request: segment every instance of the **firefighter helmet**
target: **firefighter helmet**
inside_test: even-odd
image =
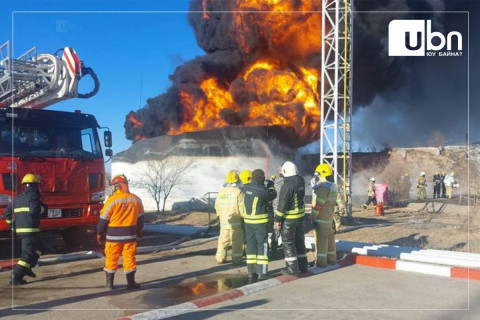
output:
[[[372,178],[371,176],[370,181],[375,182],[376,180],[373,176]]]
[[[239,177],[238,173],[234,170],[232,170],[228,172],[226,178],[226,183],[236,183],[238,181]]]
[[[282,165],[281,170],[281,172],[284,177],[289,177],[298,174],[298,170],[296,165],[293,163],[289,161],[287,161]]]
[[[40,183],[41,178],[40,177],[39,175],[34,175],[36,174],[27,173],[23,178],[21,183],[24,184]]]
[[[241,181],[244,185],[251,183],[252,179],[252,172],[249,170],[244,170],[240,173],[239,177]]]
[[[325,163],[321,163],[323,164],[319,164],[316,168],[315,171],[319,173],[322,177],[327,177],[332,175],[333,173],[332,169],[330,165]]]
[[[123,184],[127,184],[129,182],[124,174],[120,174],[113,177],[110,183],[111,183],[111,185]]]

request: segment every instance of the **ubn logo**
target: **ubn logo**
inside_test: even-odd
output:
[[[447,36],[439,32],[432,32],[431,20],[394,20],[389,23],[388,34],[388,50],[389,56],[425,56],[427,51],[439,51],[445,48],[446,44],[446,50],[452,50],[452,46],[453,38],[456,37],[457,51],[462,51],[462,37],[461,33],[457,31],[453,31],[447,34]],[[434,44],[432,40],[436,38],[440,39],[438,44]],[[431,56],[436,54],[427,54]]]

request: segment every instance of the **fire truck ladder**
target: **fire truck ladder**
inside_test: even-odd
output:
[[[33,47],[15,59],[11,58],[11,53],[10,42],[8,41],[0,46],[0,106],[20,107],[41,109],[60,101],[76,97],[81,98],[88,98],[93,96],[98,92],[100,83],[96,75],[91,68],[85,67],[82,61],[80,61],[74,49],[66,47],[56,52],[63,51],[61,58],[55,54],[37,54],[37,48]],[[80,79],[86,75],[90,75],[94,81],[95,87],[91,92],[83,94],[78,93],[78,84]]]

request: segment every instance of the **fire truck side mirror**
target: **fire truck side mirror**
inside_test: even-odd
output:
[[[112,157],[113,153],[113,150],[111,149],[106,149],[105,151],[105,155],[109,157]]]
[[[110,148],[112,147],[112,136],[111,131],[104,131],[104,141],[105,147]]]

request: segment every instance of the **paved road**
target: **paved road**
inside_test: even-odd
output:
[[[212,241],[202,245],[160,253],[139,255],[137,280],[142,283],[142,289],[133,292],[125,291],[126,281],[122,271],[117,273],[115,282],[118,289],[111,292],[104,290],[103,260],[98,259],[43,266],[36,269],[38,277],[26,285],[13,289],[5,285],[9,272],[0,273],[0,317],[5,320],[16,319],[100,319],[115,319],[151,310],[175,305],[245,284],[246,267],[235,268],[227,264],[218,266],[214,261],[216,242]],[[480,281],[469,281],[355,265],[296,280],[250,295],[210,306],[210,310],[178,316],[175,319],[291,319],[318,319],[326,317],[333,319],[480,319]],[[277,260],[269,265],[273,274],[283,267],[283,260]]]

